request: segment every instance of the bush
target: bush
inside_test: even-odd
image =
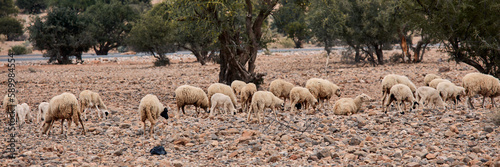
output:
[[[127,52],[129,50],[127,46],[118,46],[117,49],[118,52],[121,53]]]
[[[15,45],[17,46],[13,46],[10,50],[9,48],[9,51],[7,52],[12,53],[15,55],[22,55],[31,53],[32,51],[31,49],[24,47],[26,46],[20,45]]]
[[[278,43],[284,48],[294,48],[295,46],[295,44],[293,40],[288,38],[283,38],[279,40]]]
[[[339,62],[346,64],[354,64],[355,62],[355,58],[354,60],[355,54],[354,56],[354,51],[350,46],[349,48],[341,52],[341,61]]]
[[[163,66],[170,65],[170,60],[167,58],[163,59],[157,59],[154,63],[155,66]]]
[[[1,17],[0,20],[0,34],[6,35],[8,41],[14,40],[14,38],[23,34],[23,26],[21,22],[15,18],[11,17]]]

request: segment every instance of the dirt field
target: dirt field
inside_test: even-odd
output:
[[[492,113],[490,100],[486,102],[486,109],[466,110],[463,98],[456,110],[418,110],[401,115],[394,107],[385,115],[381,108],[381,80],[385,75],[394,73],[408,76],[418,86],[422,86],[425,73],[435,73],[460,86],[463,75],[476,71],[467,65],[448,62],[446,54],[431,50],[422,64],[391,64],[374,67],[339,63],[340,57],[334,56],[326,74],[324,70],[325,57],[316,52],[276,53],[270,56],[258,56],[256,72],[266,73],[265,82],[260,89],[268,91],[268,84],[275,79],[282,78],[303,87],[306,80],[314,77],[328,79],[342,88],[342,97],[351,97],[364,93],[378,100],[363,105],[363,112],[349,116],[334,116],[330,107],[316,112],[312,109],[302,111],[298,114],[290,114],[289,106],[278,114],[278,122],[274,121],[274,116],[267,110],[264,124],[246,123],[246,112],[233,115],[219,115],[214,119],[207,118],[207,114],[196,114],[193,107],[187,107],[187,113],[178,119],[173,118],[177,113],[174,95],[174,89],[181,85],[187,84],[200,87],[206,91],[209,85],[218,81],[218,64],[202,66],[191,59],[173,60],[174,64],[166,67],[152,67],[151,59],[137,60],[100,61],[94,60],[82,65],[20,65],[16,67],[17,95],[20,103],[27,102],[33,111],[37,111],[38,104],[64,92],[70,92],[76,95],[86,89],[99,92],[111,112],[109,119],[99,121],[95,112],[89,112],[90,120],[84,122],[87,134],[81,136],[81,126],[69,129],[67,138],[60,134],[60,121],[54,123],[51,136],[40,135],[40,124],[28,122],[17,133],[17,159],[0,159],[1,165],[38,166],[226,166],[314,166],[318,165],[349,166],[411,166],[500,165],[500,128],[490,121]],[[140,99],[147,94],[156,94],[164,105],[170,107],[168,120],[161,118],[155,127],[155,133],[150,139],[149,130],[144,134],[137,110]],[[0,133],[2,140],[0,150],[5,151],[7,143],[7,115],[2,111]],[[7,67],[2,67],[0,90],[7,94]],[[158,145],[164,146],[168,155],[150,155],[149,150]],[[331,107],[340,97],[335,97],[328,103]],[[479,106],[481,101],[477,97],[474,105]],[[445,72],[437,72],[441,67]]]

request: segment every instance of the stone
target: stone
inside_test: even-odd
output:
[[[292,160],[295,160],[301,157],[301,156],[297,154],[294,154],[290,156],[291,161]]]
[[[361,140],[355,137],[352,137],[348,142],[348,144],[352,146],[359,145],[361,142]]]
[[[256,132],[252,130],[247,130],[243,131],[243,132],[241,136],[244,137],[249,137],[253,136]]]
[[[454,125],[451,125],[450,127],[450,131],[451,131],[458,134],[459,132],[458,128]]]
[[[173,166],[176,167],[183,167],[183,163],[180,161],[176,160],[172,162]]]
[[[449,138],[454,137],[457,136],[455,135],[457,134],[449,130],[447,130],[444,135],[447,137],[451,137]]]
[[[482,149],[477,146],[470,149],[472,150],[469,151],[476,153],[483,153],[483,151],[481,150]]]
[[[485,126],[483,130],[484,131],[488,133],[490,133],[494,131],[493,127],[489,126]]]
[[[280,157],[279,155],[273,155],[275,156],[271,156],[268,161],[268,163],[273,163],[279,161]]]
[[[327,142],[331,144],[334,144],[335,142],[332,137],[328,136],[325,135],[324,138],[324,142]]]
[[[210,143],[213,147],[217,147],[219,144],[219,142],[215,140],[214,140]]]
[[[238,155],[238,151],[235,151],[231,153],[231,155],[230,153],[228,157],[231,158],[233,158],[237,156]]]
[[[318,161],[319,160],[317,156],[313,155],[307,158],[309,159],[306,160],[311,161]]]
[[[441,72],[439,73],[444,72],[449,72],[450,70],[450,68],[448,67],[440,67],[438,70],[438,72]]]
[[[221,134],[224,135],[232,135],[240,133],[238,132],[240,131],[234,128],[229,129],[224,131],[221,131]]]
[[[240,143],[247,142],[252,139],[250,136],[240,136],[242,137],[238,138],[236,143]]]
[[[128,129],[132,126],[131,125],[126,123],[122,123],[122,125],[121,123],[119,127],[122,129]]]
[[[194,143],[188,143],[184,145],[187,147],[191,147],[195,145]]]
[[[316,155],[318,159],[326,158],[327,157],[331,157],[332,155],[330,150],[328,149],[324,149],[320,151],[316,154]]]
[[[173,144],[178,145],[185,145],[190,142],[189,141],[187,138],[182,137],[180,138],[179,138],[175,140],[174,140]]]
[[[113,155],[115,156],[119,156],[123,155],[123,152],[126,151],[127,148],[122,148],[124,149],[120,149],[114,152]]]
[[[288,141],[292,139],[292,137],[288,135],[285,135],[281,136],[280,142],[281,141]]]
[[[434,159],[436,158],[436,154],[434,154],[430,153],[425,156],[425,157],[430,160],[433,159]]]
[[[421,165],[419,163],[415,162],[411,162],[406,165],[408,167],[420,167]]]
[[[356,151],[352,154],[359,156],[360,157],[362,157],[366,156],[367,153],[363,151]]]

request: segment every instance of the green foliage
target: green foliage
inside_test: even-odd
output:
[[[56,61],[60,64],[68,64],[72,62],[69,56],[74,56],[81,61],[81,54],[89,49],[92,43],[90,36],[85,30],[87,26],[87,24],[82,17],[78,15],[78,11],[68,8],[53,8],[43,19],[39,17],[35,18],[33,25],[29,27],[30,33],[30,40],[35,48],[41,50],[47,50],[43,56],[50,57],[49,62]]]
[[[22,35],[23,33],[23,26],[21,22],[15,18],[6,16],[7,17],[0,17],[0,34],[3,34],[7,36],[7,41],[12,40],[18,36]]]
[[[171,23],[164,20],[162,16],[158,14],[153,11],[149,11],[149,12],[143,15],[133,27],[129,34],[127,39],[127,43],[134,51],[141,52],[149,52],[156,58],[161,61],[168,60],[165,54],[170,52],[174,52],[177,48],[172,40],[174,39],[173,32],[173,27]]]
[[[108,4],[100,2],[88,8],[83,15],[89,24],[86,30],[92,39],[95,43],[93,47],[97,55],[107,55],[109,50],[113,49],[123,44],[126,36],[132,28],[131,24],[135,19],[139,17],[139,13],[131,8],[128,4],[123,4],[118,1],[113,1]]]
[[[14,4],[14,1],[12,0],[0,0],[0,17],[3,17],[8,16],[12,14],[16,14],[18,11]]]
[[[500,78],[500,31],[497,30],[500,25],[500,19],[498,19],[498,13],[500,10],[500,5],[498,1],[494,0],[485,0],[479,1],[469,0],[461,1],[445,0],[441,1],[429,0],[422,0],[420,1],[411,1],[406,4],[407,10],[415,11],[415,21],[418,26],[428,31],[432,37],[438,40],[443,44],[446,51],[450,53],[452,60],[459,62],[463,62],[472,66],[480,72],[491,74]]]
[[[273,25],[278,29],[278,32],[285,34],[288,38],[292,39],[295,43],[295,48],[301,48],[303,40],[308,40],[310,37],[310,33],[307,26],[306,21],[305,23],[307,5],[308,3],[303,2],[300,0],[287,0],[282,2],[282,6],[272,15],[274,19]]]
[[[61,8],[68,8],[79,11],[83,11],[90,6],[94,5],[99,0],[47,0],[47,4],[50,6]]]
[[[28,54],[32,52],[32,50],[23,45],[18,45],[11,47],[12,48],[8,50],[9,54],[11,53],[15,55],[21,55]]]
[[[22,9],[24,13],[34,14],[38,14],[40,13],[47,8],[47,5],[46,0],[16,0],[15,4],[21,9]]]
[[[328,55],[329,55],[331,51],[331,47],[333,46],[335,39],[340,38],[340,34],[342,31],[341,26],[343,22],[342,15],[337,6],[336,0],[312,0],[310,8],[310,11],[307,16],[308,23],[308,27],[310,28],[313,35],[318,41],[323,44]]]

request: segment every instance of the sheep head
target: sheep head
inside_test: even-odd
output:
[[[166,119],[168,119],[169,118],[168,113],[168,109],[165,107],[161,113],[160,115]]]

